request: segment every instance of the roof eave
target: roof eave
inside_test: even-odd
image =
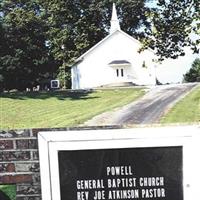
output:
[[[80,58],[79,56],[79,58],[75,60],[75,61],[71,66],[71,68],[82,62],[84,59],[84,57]]]
[[[131,65],[131,63],[126,63],[128,64],[123,63],[125,64],[109,64],[110,67],[120,67],[118,66],[130,67]]]

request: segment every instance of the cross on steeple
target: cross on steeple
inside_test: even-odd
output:
[[[120,26],[119,21],[117,15],[117,13],[115,3],[113,3],[112,16],[111,21],[110,34],[117,30],[120,30]]]

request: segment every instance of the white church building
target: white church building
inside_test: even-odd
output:
[[[110,32],[109,35],[102,40],[78,58],[73,66],[72,65],[71,71],[72,89],[85,89],[99,87],[112,84],[113,85],[117,85],[121,83],[128,83],[136,85],[156,85],[155,64],[153,61],[156,57],[152,49],[147,49],[139,53],[138,51],[142,45],[139,41],[135,39],[121,30],[119,22],[117,15],[115,4],[113,4]]]

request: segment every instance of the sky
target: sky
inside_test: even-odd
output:
[[[189,47],[185,48],[186,55],[178,58],[176,59],[168,59],[164,60],[162,64],[156,68],[156,75],[158,79],[161,83],[179,83],[183,81],[183,75],[190,69],[192,64],[195,59],[196,58],[200,58],[200,55],[198,54],[193,54]]]

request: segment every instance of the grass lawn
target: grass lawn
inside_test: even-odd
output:
[[[144,94],[144,90],[137,88],[124,88],[122,89],[111,89],[103,90],[74,92],[70,91],[39,92],[23,93],[9,93],[1,95],[0,104],[0,129],[6,130],[9,129],[38,128],[47,128],[58,127],[75,126],[82,123],[96,115],[112,109],[129,103],[136,99]]]
[[[16,198],[16,186],[14,185],[0,185],[0,190],[4,192],[11,200],[15,200]]]
[[[161,120],[161,123],[180,123],[189,122],[187,123],[194,122],[200,122],[200,87],[198,87],[198,88],[194,90],[188,95],[174,106],[170,111],[170,112],[165,115]]]

